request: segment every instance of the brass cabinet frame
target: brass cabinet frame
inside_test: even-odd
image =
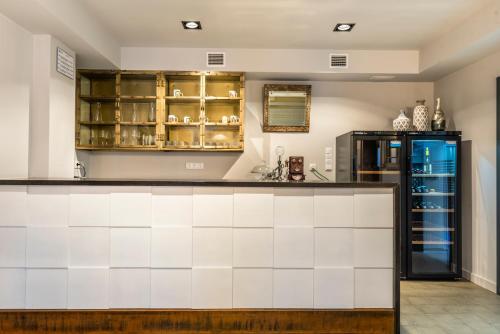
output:
[[[76,79],[75,132],[75,146],[77,150],[133,151],[189,151],[244,152],[244,116],[245,94],[245,74],[240,72],[211,72],[189,71],[162,71],[116,70],[98,70],[82,69],[77,71]],[[81,111],[80,100],[93,97],[81,95],[81,76],[105,75],[115,78],[115,95],[105,97],[101,96],[96,99],[105,100],[115,103],[114,120],[105,125],[114,126],[115,143],[109,146],[85,145],[80,144],[81,125],[85,123],[81,119]],[[132,145],[124,145],[120,144],[121,124],[126,123],[121,121],[121,103],[125,100],[142,100],[146,99],[156,103],[156,121],[150,126],[155,126],[155,144],[150,146]],[[198,126],[200,135],[200,147],[169,147],[165,146],[167,121],[166,116],[166,104],[170,102],[182,102],[187,100],[199,102],[200,106],[199,114],[200,120],[196,125],[192,123],[186,126]],[[239,121],[237,125],[227,125],[219,123],[214,124],[221,129],[236,128],[239,147],[205,147],[204,139],[205,127],[214,125],[205,121],[205,101],[216,101],[220,103],[239,103],[238,111]],[[122,75],[133,76],[156,76],[156,96],[121,96],[121,85]],[[200,92],[198,96],[169,97],[168,86],[168,77],[182,77],[184,76],[199,77]],[[218,77],[231,77],[233,81],[238,83],[237,97],[218,97],[207,96],[206,87],[207,78],[216,78]],[[180,122],[177,126],[184,126]]]
[[[263,132],[298,132],[307,133],[309,132],[310,122],[311,98],[311,85],[300,85],[278,84],[264,84],[264,91],[263,95],[264,99],[263,114]],[[270,91],[292,91],[305,92],[306,94],[305,126],[281,126],[269,125],[269,99],[268,99]]]

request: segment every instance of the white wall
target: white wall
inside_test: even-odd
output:
[[[206,52],[211,51],[226,52],[226,65],[223,70],[232,71],[275,73],[285,73],[294,74],[298,77],[306,77],[312,74],[318,74],[333,73],[337,74],[346,73],[367,75],[371,73],[378,74],[384,73],[397,74],[418,74],[419,54],[417,50],[339,50],[317,49],[306,50],[300,49],[219,49],[195,48],[169,48],[123,47],[121,55],[121,68],[130,70],[134,69],[169,70],[218,70],[206,67]],[[343,69],[330,69],[329,53],[349,54],[348,68]]]
[[[274,148],[278,145],[285,145],[285,155],[305,155],[306,168],[310,162],[316,162],[321,171],[324,167],[324,150],[326,146],[334,147],[336,136],[355,129],[378,130],[387,130],[392,128],[392,119],[396,117],[400,108],[413,105],[417,99],[424,98],[432,104],[433,90],[433,83],[374,83],[352,82],[312,82],[311,128],[309,134],[279,134],[262,132],[262,107],[263,103],[262,88],[267,81],[246,81],[245,150],[244,154],[230,153],[159,153],[93,152],[83,159],[89,163],[89,176],[95,177],[180,178],[226,178],[235,179],[248,177],[249,170],[263,159],[274,162]],[[184,169],[187,161],[204,162],[206,168],[202,171],[189,171]],[[334,171],[326,173],[329,178],[334,179]]]
[[[0,151],[2,155],[0,162],[0,178],[24,177],[28,176],[29,119],[29,118],[32,51],[32,35],[28,32],[1,14],[0,15],[0,68]]]
[[[75,56],[72,50],[50,35],[34,35],[33,49],[33,70],[30,117],[30,163],[29,176],[34,177],[73,177],[74,149],[75,81],[64,76],[56,71],[56,54],[58,46]]]
[[[464,189],[470,189],[470,195],[465,193],[464,199],[471,201],[462,203],[464,208],[471,208],[471,222],[464,218],[464,229],[472,231],[472,238],[464,233],[464,254],[472,254],[472,257],[464,257],[464,272],[469,275],[472,281],[494,292],[497,280],[496,273],[496,157],[496,77],[500,75],[500,53],[495,53],[485,58],[435,82],[435,96],[442,97],[444,111],[451,117],[455,127],[463,132],[463,140],[471,142],[463,147],[470,147],[470,152],[465,152],[466,156],[470,156],[470,166],[464,166],[465,170],[470,172],[471,178],[463,181],[471,183],[465,185]]]

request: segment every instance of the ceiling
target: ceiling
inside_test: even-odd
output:
[[[243,48],[340,49],[418,49],[458,25],[469,16],[485,5],[490,0],[181,0],[80,0],[93,16],[112,33],[121,46]],[[187,31],[182,29],[180,21],[184,19],[201,20],[204,29],[200,31]],[[356,26],[352,33],[333,33],[332,29],[337,22],[356,22]]]

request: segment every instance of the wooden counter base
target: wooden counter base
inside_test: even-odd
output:
[[[281,309],[265,310],[261,309],[243,310],[227,310],[88,310],[46,311],[18,310],[0,312],[0,330],[1,334],[56,333],[86,333],[95,334],[128,333],[146,333],[150,334],[169,333],[185,334],[190,333],[370,333],[382,333],[386,334],[395,333],[395,312],[390,309],[319,310],[299,310]]]

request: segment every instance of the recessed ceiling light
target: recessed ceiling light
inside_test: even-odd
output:
[[[333,31],[338,32],[350,32],[353,28],[355,25],[355,23],[337,23]]]
[[[184,29],[191,30],[196,30],[196,29],[200,30],[202,29],[200,21],[182,21],[182,26],[183,24]]]

